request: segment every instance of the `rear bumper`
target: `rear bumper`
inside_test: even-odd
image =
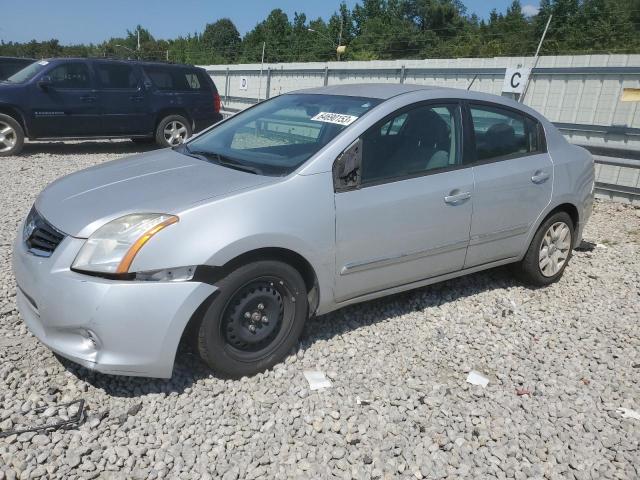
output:
[[[78,274],[69,268],[84,241],[70,237],[65,238],[50,258],[42,258],[29,253],[18,234],[13,251],[13,269],[18,286],[17,297],[18,310],[30,331],[47,347],[64,357],[90,369],[109,374],[166,378],[171,378],[176,351],[183,331],[194,312],[216,290],[214,286],[195,282],[154,282],[114,281]]]
[[[203,118],[194,120],[194,128],[193,133],[197,133],[219,122],[224,118],[222,114],[216,112],[215,115],[209,118]]]

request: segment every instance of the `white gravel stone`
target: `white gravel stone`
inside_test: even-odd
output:
[[[29,478],[226,478],[286,479],[291,478],[507,478],[640,479],[640,422],[622,416],[617,409],[640,410],[640,208],[598,201],[584,240],[607,247],[576,252],[562,280],[549,288],[533,290],[516,283],[505,268],[495,270],[344,309],[308,322],[296,353],[268,372],[237,381],[218,379],[189,351],[180,351],[171,381],[104,376],[60,360],[30,335],[15,310],[15,285],[10,266],[11,248],[17,227],[41,189],[59,176],[134,152],[141,147],[125,141],[27,144],[22,157],[0,158],[0,419],[2,430],[30,425],[29,411],[82,397],[87,401],[87,423],[75,429],[23,434],[0,439],[0,479]],[[310,391],[302,371],[323,370],[333,385],[329,389]],[[492,380],[484,390],[465,382],[470,370],[480,370]],[[71,417],[74,411],[58,412]]]

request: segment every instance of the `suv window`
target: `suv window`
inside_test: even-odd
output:
[[[91,88],[91,83],[89,70],[86,64],[82,63],[67,63],[56,66],[46,74],[51,78],[53,88],[54,87],[63,89],[82,88]]]
[[[401,113],[368,130],[362,137],[362,184],[373,183],[405,177],[414,176],[458,165],[462,159],[458,152],[459,110],[456,105],[425,105]]]
[[[98,63],[94,65],[99,82],[102,87],[110,89],[136,89],[138,86],[138,82],[133,67],[129,65],[119,64]]]
[[[471,106],[471,113],[475,136],[477,160],[490,160],[505,157],[514,157],[526,155],[541,151],[540,130],[538,122],[524,115],[508,110],[497,107]]]
[[[160,90],[189,91],[207,90],[207,85],[202,77],[200,77],[199,72],[193,70],[177,68],[176,67],[166,68],[155,66],[145,66],[144,71],[156,88]]]

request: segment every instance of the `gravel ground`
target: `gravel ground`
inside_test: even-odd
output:
[[[58,359],[28,333],[15,310],[15,286],[10,267],[11,245],[19,220],[26,215],[38,191],[58,176],[136,151],[128,141],[91,143],[27,145],[24,157],[0,160],[0,427],[3,431],[36,421],[30,410],[84,397],[87,417],[80,427],[40,434],[27,433],[0,439],[0,480],[7,478],[333,478],[518,478],[635,479],[640,477],[640,419],[622,417],[619,407],[640,412],[640,209],[599,201],[584,238],[599,245],[589,252],[577,252],[560,283],[539,291],[521,287],[503,268],[345,309],[309,322],[297,352],[271,371],[238,381],[221,380],[210,374],[189,351],[180,352],[172,381],[103,376]],[[317,368],[325,372],[332,382],[332,387],[311,392],[302,371]],[[465,382],[471,369],[487,374],[490,382],[485,389]],[[35,416],[53,419],[74,413],[50,408]]]

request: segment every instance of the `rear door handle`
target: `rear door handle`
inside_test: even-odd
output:
[[[140,102],[142,101],[144,97],[143,96],[133,95],[134,96],[130,96],[129,99],[134,102]]]
[[[458,205],[471,198],[471,192],[454,193],[457,191],[453,190],[449,195],[444,197],[445,204],[454,205]]]
[[[91,95],[87,95],[80,97],[81,102],[92,103],[96,102],[97,98],[96,96]]]
[[[550,178],[550,174],[546,172],[541,171],[537,171],[531,178],[531,181],[536,184],[541,184],[545,182]]]

